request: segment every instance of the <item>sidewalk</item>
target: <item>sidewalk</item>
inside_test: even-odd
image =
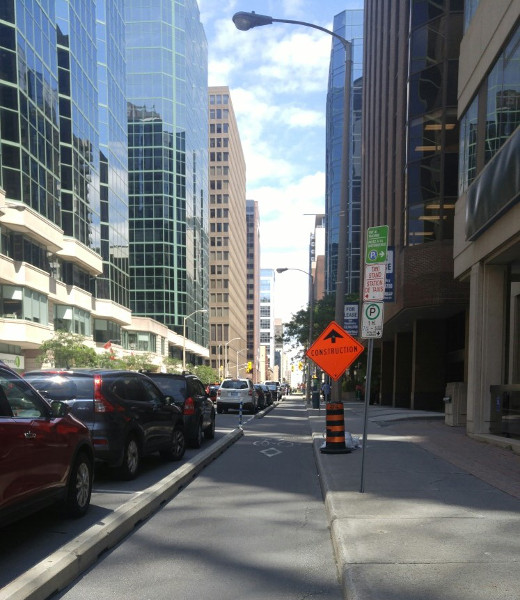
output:
[[[314,447],[337,561],[345,598],[354,600],[519,600],[520,593],[520,455],[467,437],[463,429],[446,426],[440,414],[370,406],[368,412],[368,433],[364,464],[364,492],[360,493],[361,485],[362,448],[347,454],[324,454],[319,451],[325,440],[325,409],[323,404],[321,410],[307,409],[314,439]],[[344,403],[346,430],[363,441],[364,404]]]

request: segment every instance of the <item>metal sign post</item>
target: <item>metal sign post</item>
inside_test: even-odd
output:
[[[383,326],[383,304],[385,289],[386,264],[388,257],[388,225],[368,228],[366,239],[365,270],[365,276],[363,298],[362,327],[361,337],[368,340],[364,416],[360,492],[364,493],[364,468],[367,437],[368,410],[370,401],[373,348],[373,338],[382,338]]]
[[[364,417],[363,433],[362,454],[360,493],[364,493],[364,472],[365,454],[367,439],[367,431],[368,411],[371,389],[371,383],[370,385],[371,378],[373,347],[373,340],[372,338],[368,340],[367,359],[367,382],[365,390]]]

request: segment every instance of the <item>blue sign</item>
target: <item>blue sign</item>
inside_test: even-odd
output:
[[[395,302],[395,290],[394,267],[394,247],[389,246],[387,250],[386,274],[385,277],[385,287],[384,302]]]
[[[350,335],[355,336],[359,335],[359,303],[348,303],[344,305],[344,323],[343,327]]]

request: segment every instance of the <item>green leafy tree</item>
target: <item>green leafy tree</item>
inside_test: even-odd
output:
[[[143,354],[134,354],[117,359],[120,366],[116,368],[121,368],[129,370],[140,371],[140,370],[151,371],[157,371],[158,369],[157,365],[153,362],[151,354],[145,353]]]
[[[309,307],[306,308],[301,310],[294,314],[292,320],[284,324],[284,331],[283,342],[294,347],[309,347],[309,322],[310,318]],[[314,304],[313,319],[313,342],[317,337],[334,318],[335,302],[335,294],[328,294]]]
[[[171,373],[175,373],[179,372],[179,374],[182,370],[182,360],[171,357],[166,357],[163,359],[163,363],[165,367],[167,372]]]
[[[208,366],[204,365],[191,366],[191,364],[189,370],[199,378],[204,385],[208,385],[218,381],[218,376],[216,370]]]
[[[51,339],[44,342],[40,347],[40,352],[38,358],[41,364],[47,363],[56,368],[93,367],[97,365],[97,355],[94,349],[88,346],[84,342],[84,336],[64,331],[57,331]]]

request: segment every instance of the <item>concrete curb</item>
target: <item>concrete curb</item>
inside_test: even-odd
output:
[[[106,518],[94,525],[4,587],[0,591],[0,600],[45,600],[71,583],[95,562],[102,554],[115,546],[137,526],[175,496],[180,490],[188,485],[202,469],[245,434],[241,428],[237,428],[181,466],[173,473],[147,489],[118,508]]]

